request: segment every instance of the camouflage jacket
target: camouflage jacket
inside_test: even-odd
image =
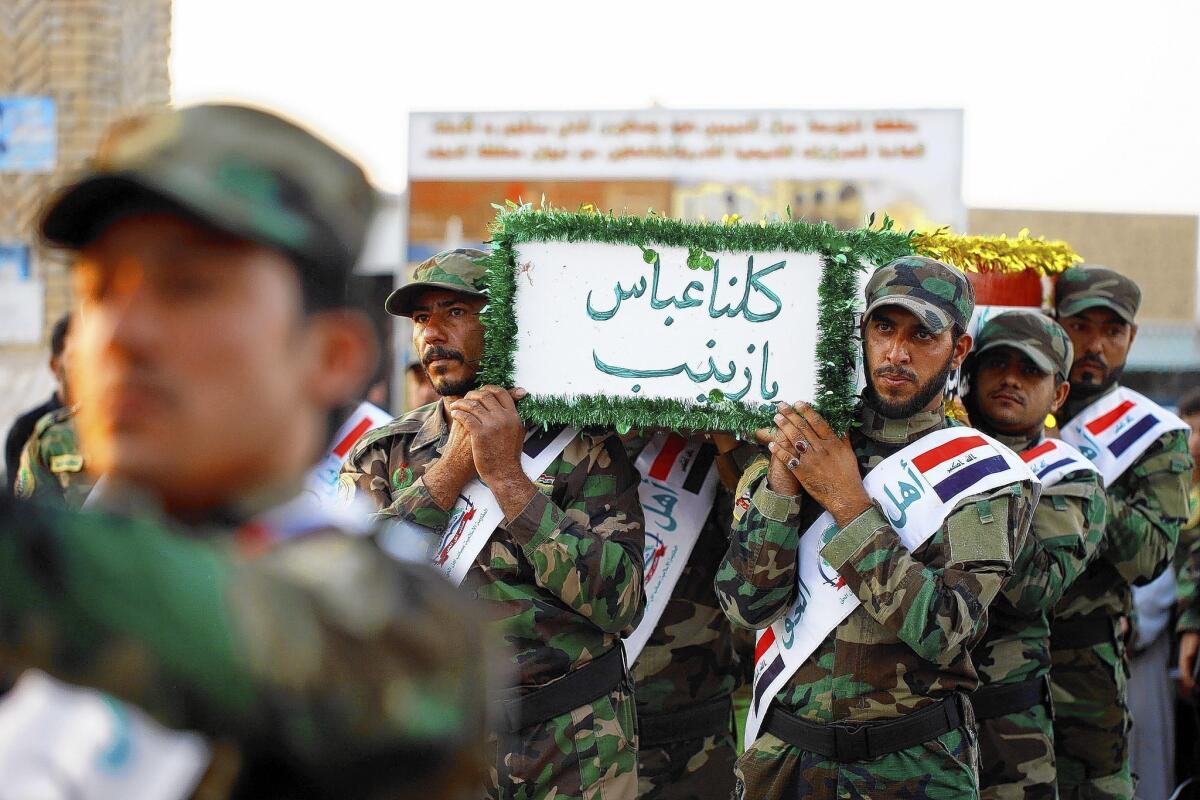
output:
[[[727,547],[733,500],[730,492],[719,482],[714,505],[658,623],[631,670],[636,686],[635,697],[639,715],[672,712],[730,695],[747,681],[752,663],[753,642],[743,629],[733,629],[720,607],[712,582]],[[647,442],[643,438],[626,442],[627,451],[634,462]],[[738,461],[749,460],[754,449],[746,445],[733,456]]]
[[[1176,574],[1177,623],[1176,628],[1177,632],[1192,631],[1200,631],[1200,597],[1197,596],[1200,591],[1200,484],[1193,484],[1189,493],[1189,518],[1182,528],[1174,562]]]
[[[1051,666],[1049,643],[1051,613],[1066,590],[1098,552],[1103,540],[1106,515],[1106,500],[1101,478],[1096,472],[1082,471],[1066,475],[1054,486],[1043,489],[1027,536],[1014,561],[1012,576],[1005,581],[1000,594],[990,607],[988,626],[983,638],[972,650],[973,661],[984,685],[1017,683],[1048,674]],[[1039,444],[1042,439],[1020,439],[993,434],[999,440],[1019,452]]]
[[[917,710],[954,691],[975,689],[979,682],[969,652],[986,627],[987,609],[1012,569],[1013,553],[1019,551],[1032,517],[1034,490],[1031,484],[1019,483],[961,501],[936,533],[910,554],[876,505],[838,532],[821,550],[828,560],[834,550],[851,553],[838,572],[862,601],[801,666],[775,698],[789,712],[818,721],[863,720],[894,717]],[[796,590],[796,555],[799,538],[824,510],[801,493],[798,499],[780,496],[767,488],[767,462],[764,457],[750,466],[743,475],[735,505],[732,541],[716,580],[720,603],[735,624],[760,630],[786,613]],[[885,420],[863,403],[856,414],[861,425],[850,433],[863,475],[885,458],[927,434],[953,423],[938,411],[922,413],[905,420]],[[955,558],[956,552],[970,554],[968,559]]]
[[[581,433],[535,482],[539,491],[517,518],[503,521],[468,571],[463,583],[486,606],[502,640],[510,647],[520,686],[541,686],[603,654],[634,629],[643,612],[643,514],[638,495],[639,478],[616,434]],[[424,472],[439,457],[448,440],[449,429],[440,401],[414,410],[394,422],[366,434],[352,450],[343,469],[340,486],[373,505],[380,519],[404,520],[429,529],[431,539],[438,540],[449,522],[449,513],[436,505],[423,481]]]
[[[220,742],[234,742],[245,752],[272,752],[315,785],[353,786],[355,762],[371,763],[380,780],[407,780],[402,774],[385,777],[376,757],[390,752],[397,769],[458,745],[475,714],[476,741],[482,739],[484,696],[481,634],[459,592],[429,565],[396,562],[376,546],[371,536],[342,536],[343,530],[306,512],[291,531],[243,508],[213,515],[214,522],[186,526],[144,510],[138,518],[61,510],[0,499],[0,665],[10,668],[36,666],[67,682],[98,688],[143,708],[168,727],[199,730]]]
[[[33,434],[22,450],[14,491],[17,497],[74,509],[80,507],[94,485],[94,478],[87,473],[85,459],[80,450],[74,419],[77,406],[59,408],[47,414],[36,424]]]
[[[1170,563],[1175,551],[1181,525],[1189,516],[1188,493],[1193,462],[1189,453],[1186,431],[1171,431],[1161,436],[1119,477],[1107,487],[1108,510],[1105,536],[1099,555],[1067,591],[1055,611],[1055,617],[1063,619],[1099,612],[1112,616],[1127,615],[1132,611],[1132,585],[1144,585],[1160,575]],[[1072,417],[1082,408],[1069,408]]]

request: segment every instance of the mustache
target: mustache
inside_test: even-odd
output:
[[[915,371],[896,365],[885,365],[874,370],[873,375],[877,377],[881,377],[885,375],[898,375],[916,383],[918,377]]]
[[[422,365],[428,367],[433,360],[440,359],[450,359],[465,363],[465,357],[461,352],[448,348],[437,346],[433,346],[427,349],[422,359]]]
[[[1089,353],[1082,356],[1077,362],[1079,364],[1090,364],[1106,370],[1108,366],[1107,363],[1103,357],[1097,354],[1093,354]]]

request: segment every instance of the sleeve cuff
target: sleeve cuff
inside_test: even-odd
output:
[[[800,503],[798,497],[781,495],[774,492],[768,488],[767,481],[764,479],[752,496],[751,502],[764,517],[773,521],[783,523],[793,522],[800,512]]]
[[[889,524],[877,506],[872,505],[834,535],[821,549],[820,554],[833,568],[840,571],[846,563],[880,528],[889,527]]]
[[[564,512],[559,509],[540,491],[536,491],[519,514],[514,518],[505,522],[506,529],[516,543],[527,553],[547,541],[557,529]]]

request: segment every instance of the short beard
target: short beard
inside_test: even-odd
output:
[[[453,383],[448,381],[431,378],[431,383],[436,393],[442,397],[462,397],[468,392],[479,387],[477,376],[473,376]]]
[[[883,398],[876,390],[872,376],[868,376],[866,390],[866,402],[884,417],[890,419],[905,419],[922,411],[937,397],[945,392],[949,375],[952,370],[953,354],[950,355],[939,373],[921,386],[913,397],[906,401],[894,402]]]

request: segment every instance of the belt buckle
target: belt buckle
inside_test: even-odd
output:
[[[834,735],[835,760],[844,763],[850,763],[869,759],[868,732],[869,726],[868,722],[840,721],[831,724]]]

